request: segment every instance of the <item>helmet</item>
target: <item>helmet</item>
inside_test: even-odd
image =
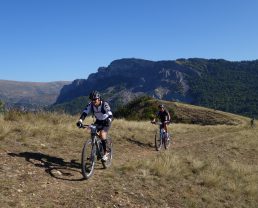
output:
[[[96,99],[100,99],[100,95],[98,91],[92,91],[89,96],[89,99],[92,100]]]
[[[164,108],[164,106],[165,105],[161,104],[160,103],[159,108]]]

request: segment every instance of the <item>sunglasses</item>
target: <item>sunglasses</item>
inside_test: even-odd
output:
[[[91,100],[94,101],[94,102],[98,100],[98,98],[94,99]]]

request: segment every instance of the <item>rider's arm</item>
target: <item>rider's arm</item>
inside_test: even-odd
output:
[[[89,103],[83,111],[80,117],[80,121],[82,122],[87,116],[91,111],[91,103]]]
[[[111,113],[111,109],[108,103],[106,102],[104,102],[104,109],[106,113],[104,115],[106,118],[112,120],[113,116],[112,111]]]
[[[166,110],[167,114],[167,121],[170,121],[171,119],[170,113]]]
[[[155,123],[159,116],[159,112],[157,112],[155,116],[151,122],[154,123]]]

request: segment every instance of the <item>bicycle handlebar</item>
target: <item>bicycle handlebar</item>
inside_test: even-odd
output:
[[[153,124],[157,125],[161,125],[162,123],[162,122],[150,122]],[[173,123],[171,121],[167,121],[163,123],[165,123],[168,124]]]
[[[83,129],[87,128],[92,129],[94,129],[98,126],[91,124],[82,124],[82,126],[78,128],[83,128]]]

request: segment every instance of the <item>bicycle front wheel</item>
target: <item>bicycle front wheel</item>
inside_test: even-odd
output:
[[[85,179],[87,179],[91,177],[93,175],[95,162],[96,148],[95,144],[92,144],[92,141],[90,140],[86,142],[85,141],[83,148],[81,158],[81,162],[82,174]]]
[[[155,135],[155,147],[158,152],[160,150],[162,146],[162,140],[160,132],[161,131],[157,131]]]
[[[164,148],[167,149],[169,148],[171,141],[172,138],[171,137],[169,133],[166,135],[164,135]]]

